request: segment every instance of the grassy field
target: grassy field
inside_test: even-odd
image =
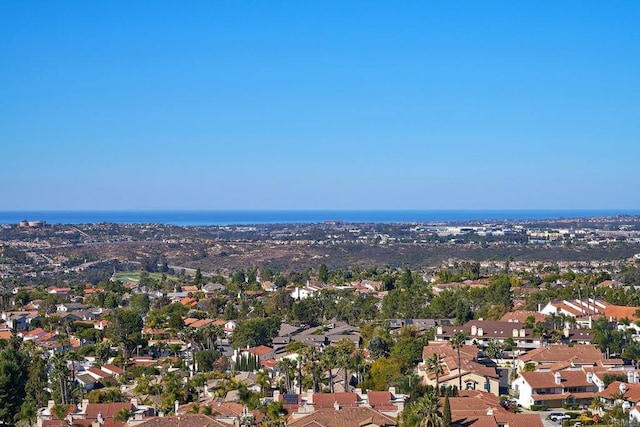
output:
[[[139,282],[141,273],[143,271],[129,271],[127,272],[116,272],[113,276],[113,280],[118,280],[124,283]],[[155,279],[161,279],[163,273],[149,273],[150,278]]]

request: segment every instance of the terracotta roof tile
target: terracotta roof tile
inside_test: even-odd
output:
[[[286,426],[291,427],[318,426],[319,427],[359,427],[369,424],[375,424],[379,426],[397,426],[396,420],[373,409],[365,407],[351,407],[338,410],[331,408],[318,409],[309,415],[303,417],[289,422]]]
[[[336,402],[342,407],[351,406],[356,406],[358,397],[356,393],[342,392],[344,393],[317,393],[313,395],[313,400],[315,408],[332,408]]]

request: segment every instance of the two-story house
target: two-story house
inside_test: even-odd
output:
[[[512,382],[512,391],[519,404],[527,409],[535,405],[541,405],[559,409],[564,404],[589,404],[598,390],[598,386],[594,382],[593,373],[580,370],[568,370],[553,372],[522,372],[519,377]]]

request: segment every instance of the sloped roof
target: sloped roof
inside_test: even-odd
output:
[[[348,406],[356,406],[358,397],[356,393],[342,392],[344,393],[317,393],[313,395],[313,400],[315,408],[332,408],[336,402],[341,406],[345,407]]]
[[[311,414],[295,420],[288,422],[287,427],[319,426],[320,427],[360,427],[366,425],[372,424],[380,426],[398,426],[396,420],[373,409],[365,407],[352,407],[339,409],[329,408],[318,409]]]
[[[640,383],[624,383],[625,385],[627,390],[624,394],[624,399],[630,402],[640,402]],[[606,389],[601,392],[597,393],[599,395],[607,399],[612,399],[612,396],[620,392],[620,385],[623,383],[619,381],[613,381]]]
[[[556,344],[534,349],[519,357],[521,361],[526,363],[530,361],[540,363],[546,362],[551,363],[559,362],[573,359],[578,361],[595,363],[602,362],[604,358],[601,352],[595,346],[586,344],[580,345],[569,346],[561,344]]]
[[[141,427],[228,427],[230,426],[209,416],[200,414],[186,414],[184,415],[177,416],[157,417],[151,418],[146,421],[135,425]]]
[[[121,410],[125,408],[130,410],[134,409],[133,405],[129,402],[116,402],[112,403],[104,403],[100,404],[94,403],[89,403],[84,410],[87,419],[97,419],[98,413],[102,414],[103,418],[114,418]]]
[[[578,387],[588,387],[594,385],[587,381],[586,373],[581,370],[575,371],[565,370],[559,372],[561,380],[561,384],[556,384],[555,379],[555,373],[551,372],[523,372],[520,374],[532,388],[537,389],[541,388]]]
[[[370,391],[367,393],[369,404],[373,407],[377,407],[383,405],[389,405],[391,402],[392,396],[389,391]]]

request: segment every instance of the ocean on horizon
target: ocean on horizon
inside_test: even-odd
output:
[[[358,223],[419,223],[464,221],[531,220],[616,216],[621,215],[640,215],[640,210],[546,210],[539,210],[224,210],[216,211],[158,210],[92,211],[0,211],[0,224],[16,224],[23,220],[32,221],[44,221],[49,224],[79,224],[102,223],[137,224],[170,224],[178,226],[217,225],[248,225],[294,223],[316,223],[330,221],[336,221]]]

